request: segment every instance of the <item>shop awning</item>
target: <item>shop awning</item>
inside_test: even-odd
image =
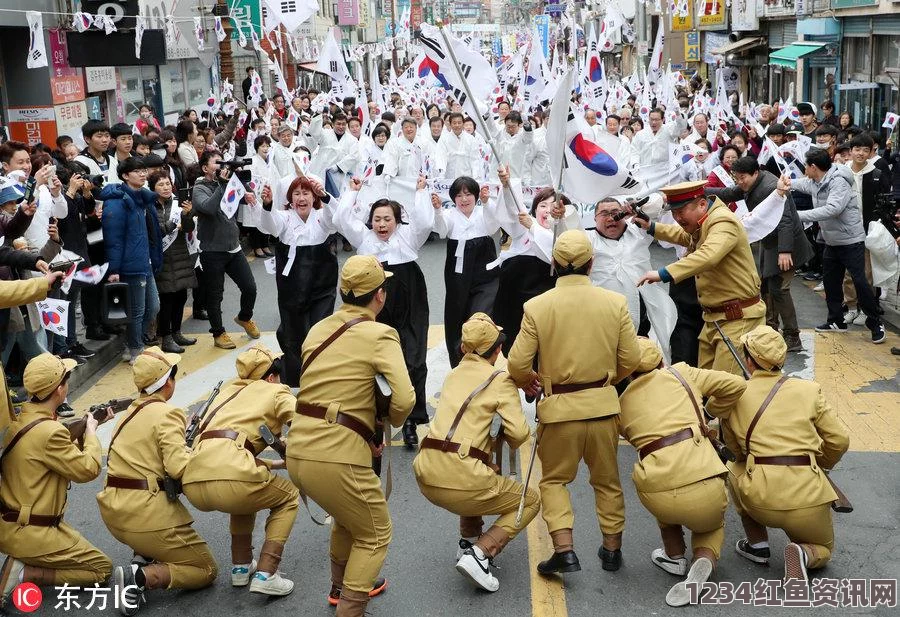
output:
[[[788,46],[773,52],[769,55],[770,63],[776,65],[795,70],[798,60],[824,50],[826,43],[804,42],[796,42]]]
[[[734,42],[730,42],[718,48],[712,50],[711,53],[715,55],[726,55],[732,53],[742,52],[758,46],[764,43],[765,39],[762,37],[749,37]]]
[[[317,62],[302,62],[297,64],[297,67],[301,70],[312,72],[316,72],[317,68]]]

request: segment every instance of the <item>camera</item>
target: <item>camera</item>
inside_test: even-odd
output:
[[[99,189],[103,188],[106,182],[106,176],[103,174],[94,174],[82,176],[87,180],[96,188]]]
[[[252,171],[241,169],[246,166],[251,165],[253,159],[249,158],[242,158],[228,161],[220,161],[219,163],[221,167],[227,168],[237,175],[240,181],[246,184],[252,180]]]

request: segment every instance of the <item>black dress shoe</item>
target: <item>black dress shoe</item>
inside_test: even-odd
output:
[[[616,571],[620,569],[623,559],[621,549],[618,549],[611,551],[602,546],[601,546],[598,552],[598,555],[602,563],[602,569],[608,571]]]
[[[554,553],[550,559],[540,562],[537,567],[538,572],[545,575],[557,573],[567,573],[576,572],[581,570],[580,563],[574,550],[558,553]]]
[[[176,332],[172,335],[174,340],[178,345],[185,346],[190,346],[196,344],[197,339],[192,337],[186,337],[180,332]]]
[[[204,309],[195,309],[192,314],[193,319],[200,320],[208,320],[208,312]]]
[[[416,430],[416,424],[412,422],[408,421],[404,423],[402,430],[404,443],[407,449],[412,449],[416,447],[419,442]]]
[[[96,327],[98,328],[88,328],[86,332],[86,337],[91,340],[103,341],[107,341],[111,339],[111,334],[107,333],[102,328]]]

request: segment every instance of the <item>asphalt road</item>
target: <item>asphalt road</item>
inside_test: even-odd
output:
[[[786,613],[789,609],[743,605],[691,607],[677,610],[665,606],[664,594],[678,579],[659,570],[649,560],[651,550],[661,545],[656,522],[639,503],[629,476],[636,454],[628,444],[619,447],[619,468],[626,499],[626,528],[624,538],[624,567],[617,573],[602,572],[596,553],[601,539],[594,512],[594,500],[584,470],[570,487],[576,515],[575,544],[583,571],[547,582],[533,573],[533,561],[550,556],[543,521],[539,518],[498,557],[500,589],[495,595],[476,591],[453,568],[458,533],[457,518],[427,502],[419,492],[411,471],[412,452],[393,448],[394,492],[389,505],[394,521],[393,539],[383,572],[390,582],[388,592],[369,603],[368,614],[376,616],[524,615],[589,616],[607,613],[622,615],[766,615]],[[231,587],[228,521],[226,514],[194,512],[196,529],[207,540],[221,568],[216,585],[198,592],[154,591],[141,615],[280,615],[327,616],[334,612],[325,601],[330,585],[328,559],[329,528],[314,525],[301,508],[280,569],[297,584],[291,597],[273,600]],[[900,578],[900,444],[895,430],[876,447],[861,447],[855,433],[851,449],[832,476],[855,503],[855,513],[835,516],[836,545],[833,560],[821,575],[833,578],[895,579]],[[94,497],[102,485],[102,478],[88,484],[71,486],[66,519],[119,564],[128,562],[132,552],[111,537],[100,519]],[[733,545],[742,536],[737,515],[729,508],[726,524],[726,541],[714,580],[738,582],[782,578],[783,532],[771,533],[772,567],[760,568],[735,555]],[[808,352],[792,356],[787,370],[812,377],[837,350],[809,330],[824,317],[824,301],[801,283],[795,281],[795,298]],[[882,379],[868,379],[857,397],[888,397],[892,426],[900,426],[896,373],[898,362],[884,346],[865,345],[850,362],[886,367]],[[425,246],[420,261],[429,285],[430,322],[438,326],[442,321],[444,243],[435,241]],[[269,334],[277,326],[274,277],[267,275],[260,259],[251,263],[259,288],[255,320]],[[436,396],[447,369],[442,339],[429,353],[429,396]],[[813,614],[853,614],[896,615],[896,608],[806,609]],[[228,281],[224,311],[226,325],[237,310],[236,288]],[[47,589],[43,606],[34,615],[56,615],[56,593]],[[82,608],[68,611],[75,614],[114,613],[84,608],[91,594],[80,594]],[[869,405],[885,405],[872,398],[859,398],[858,415],[865,416]],[[185,332],[206,332],[206,322],[185,321]],[[869,334],[857,326],[845,339],[855,344]],[[264,515],[258,515],[254,546],[261,547]],[[111,367],[106,379],[124,379],[121,365]],[[655,258],[667,261],[665,251],[655,251]],[[209,382],[226,376],[209,374]],[[533,407],[526,405],[526,413],[533,417]],[[894,334],[889,344],[898,344]]]

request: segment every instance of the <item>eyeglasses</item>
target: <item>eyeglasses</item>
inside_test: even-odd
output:
[[[603,218],[613,218],[622,211],[620,210],[603,210],[596,213],[596,216]]]

